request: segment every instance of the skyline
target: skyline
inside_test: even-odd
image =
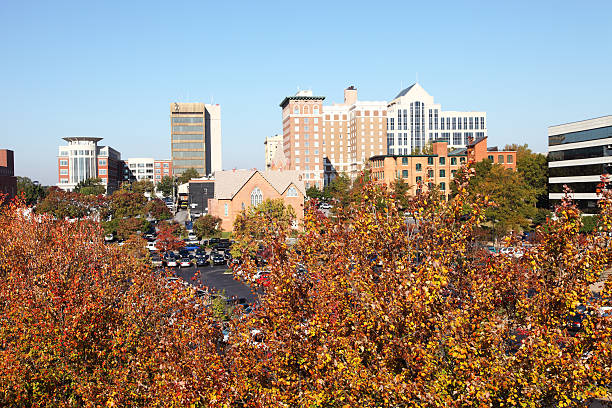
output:
[[[382,8],[361,9],[348,2],[333,3],[311,2],[311,6],[293,10],[292,5],[220,4],[182,3],[180,8],[149,2],[89,4],[74,2],[0,5],[0,32],[5,39],[0,48],[5,61],[0,68],[0,147],[15,150],[15,173],[48,185],[57,183],[57,152],[64,136],[95,136],[122,153],[122,158],[139,157],[170,158],[169,102],[220,103],[224,168],[264,168],[264,138],[282,132],[280,101],[302,88],[326,97],[325,105],[342,101],[342,91],[351,84],[357,87],[360,100],[390,100],[401,90],[417,80],[447,110],[486,110],[490,145],[526,143],[535,151],[547,152],[547,127],[611,114],[612,27],[607,22],[612,6],[604,1],[591,3],[588,9],[574,3],[544,3],[483,4],[469,1],[468,6],[442,2],[434,6],[387,3]]]

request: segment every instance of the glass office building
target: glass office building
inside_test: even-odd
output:
[[[563,197],[566,185],[572,192],[571,196],[585,213],[593,213],[597,211],[598,192],[602,188],[609,188],[601,184],[601,175],[612,173],[612,115],[603,117],[549,127],[548,133],[549,141],[549,198],[552,204],[556,204]]]

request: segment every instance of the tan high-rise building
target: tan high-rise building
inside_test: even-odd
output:
[[[289,168],[301,172],[307,188],[311,186],[324,187],[339,173],[345,173],[355,178],[363,168],[370,156],[386,153],[386,101],[374,102],[357,101],[357,88],[351,86],[344,90],[344,102],[323,107],[324,96],[313,96],[312,91],[301,91],[293,96],[286,97],[281,103],[283,122],[283,149]]]
[[[270,137],[266,137],[266,140],[264,141],[265,151],[265,162],[266,168],[271,168],[273,160],[277,151],[283,149],[283,134],[277,134]]]
[[[195,168],[201,176],[211,174],[222,169],[221,148],[221,123],[220,106],[200,103],[176,103],[170,103],[171,121],[171,152],[173,175],[177,176],[183,173],[187,168]]]

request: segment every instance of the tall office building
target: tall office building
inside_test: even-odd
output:
[[[371,155],[386,153],[386,109],[387,103],[383,101],[367,102],[357,100],[357,89],[352,86],[344,90],[344,102],[327,106],[323,105],[324,96],[313,96],[312,91],[300,91],[296,95],[286,97],[281,103],[283,123],[283,150],[289,169],[300,171],[307,187],[314,186],[321,188],[329,183],[338,174],[343,172],[355,178]]]
[[[417,82],[416,83],[401,91],[387,106],[387,154],[406,155],[413,151],[422,149],[430,142],[437,140],[446,141],[450,148],[465,148],[471,140],[479,140],[487,136],[486,112],[441,111],[441,104],[434,103],[434,98],[425,91]]]
[[[183,173],[187,168],[195,168],[201,176],[210,175],[215,172],[222,169],[221,148],[221,119],[220,106],[200,103],[175,103],[170,104],[171,120],[171,148],[173,175],[177,176]]]
[[[282,150],[283,144],[283,135],[279,134],[275,134],[277,135],[271,136],[266,138],[264,142],[265,150],[265,162],[266,168],[271,168],[273,160],[277,151]]]
[[[564,194],[564,185],[568,186],[573,192],[572,196],[576,203],[584,212],[592,213],[597,211],[598,190],[601,174],[612,174],[612,115],[548,127],[549,193],[549,199],[553,204],[561,199]]]
[[[76,186],[80,182],[90,178],[100,178],[105,186],[108,193],[111,193],[118,188],[122,175],[123,166],[120,152],[108,146],[98,146],[97,143],[103,138],[93,137],[66,137],[62,140],[68,141],[68,146],[59,146],[58,167],[58,181],[57,186],[62,189],[68,191],[72,191]]]

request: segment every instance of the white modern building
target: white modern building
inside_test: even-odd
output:
[[[267,137],[264,142],[265,150],[265,162],[266,168],[270,168],[277,151],[280,150],[282,151],[283,143],[283,134],[277,134],[273,136]]]
[[[597,191],[600,187],[601,174],[612,174],[612,115],[548,127],[549,191],[549,199],[553,204],[563,197],[565,186],[569,187],[572,192],[571,196],[584,212],[591,213],[596,211],[598,198]]]
[[[119,183],[121,178],[121,169],[122,165],[120,152],[108,146],[98,146],[98,142],[103,138],[93,137],[76,136],[62,138],[69,143],[65,146],[59,146],[58,159],[58,180],[57,187],[66,191],[72,191],[78,183],[87,179],[99,178],[109,194],[119,187]]]
[[[442,111],[441,105],[434,102],[434,98],[423,89],[420,84],[416,83],[401,91],[387,106],[387,154],[405,155],[424,148],[430,142],[436,140],[445,140],[450,148],[465,148],[470,140],[475,140],[487,137],[486,112],[480,112]]]

